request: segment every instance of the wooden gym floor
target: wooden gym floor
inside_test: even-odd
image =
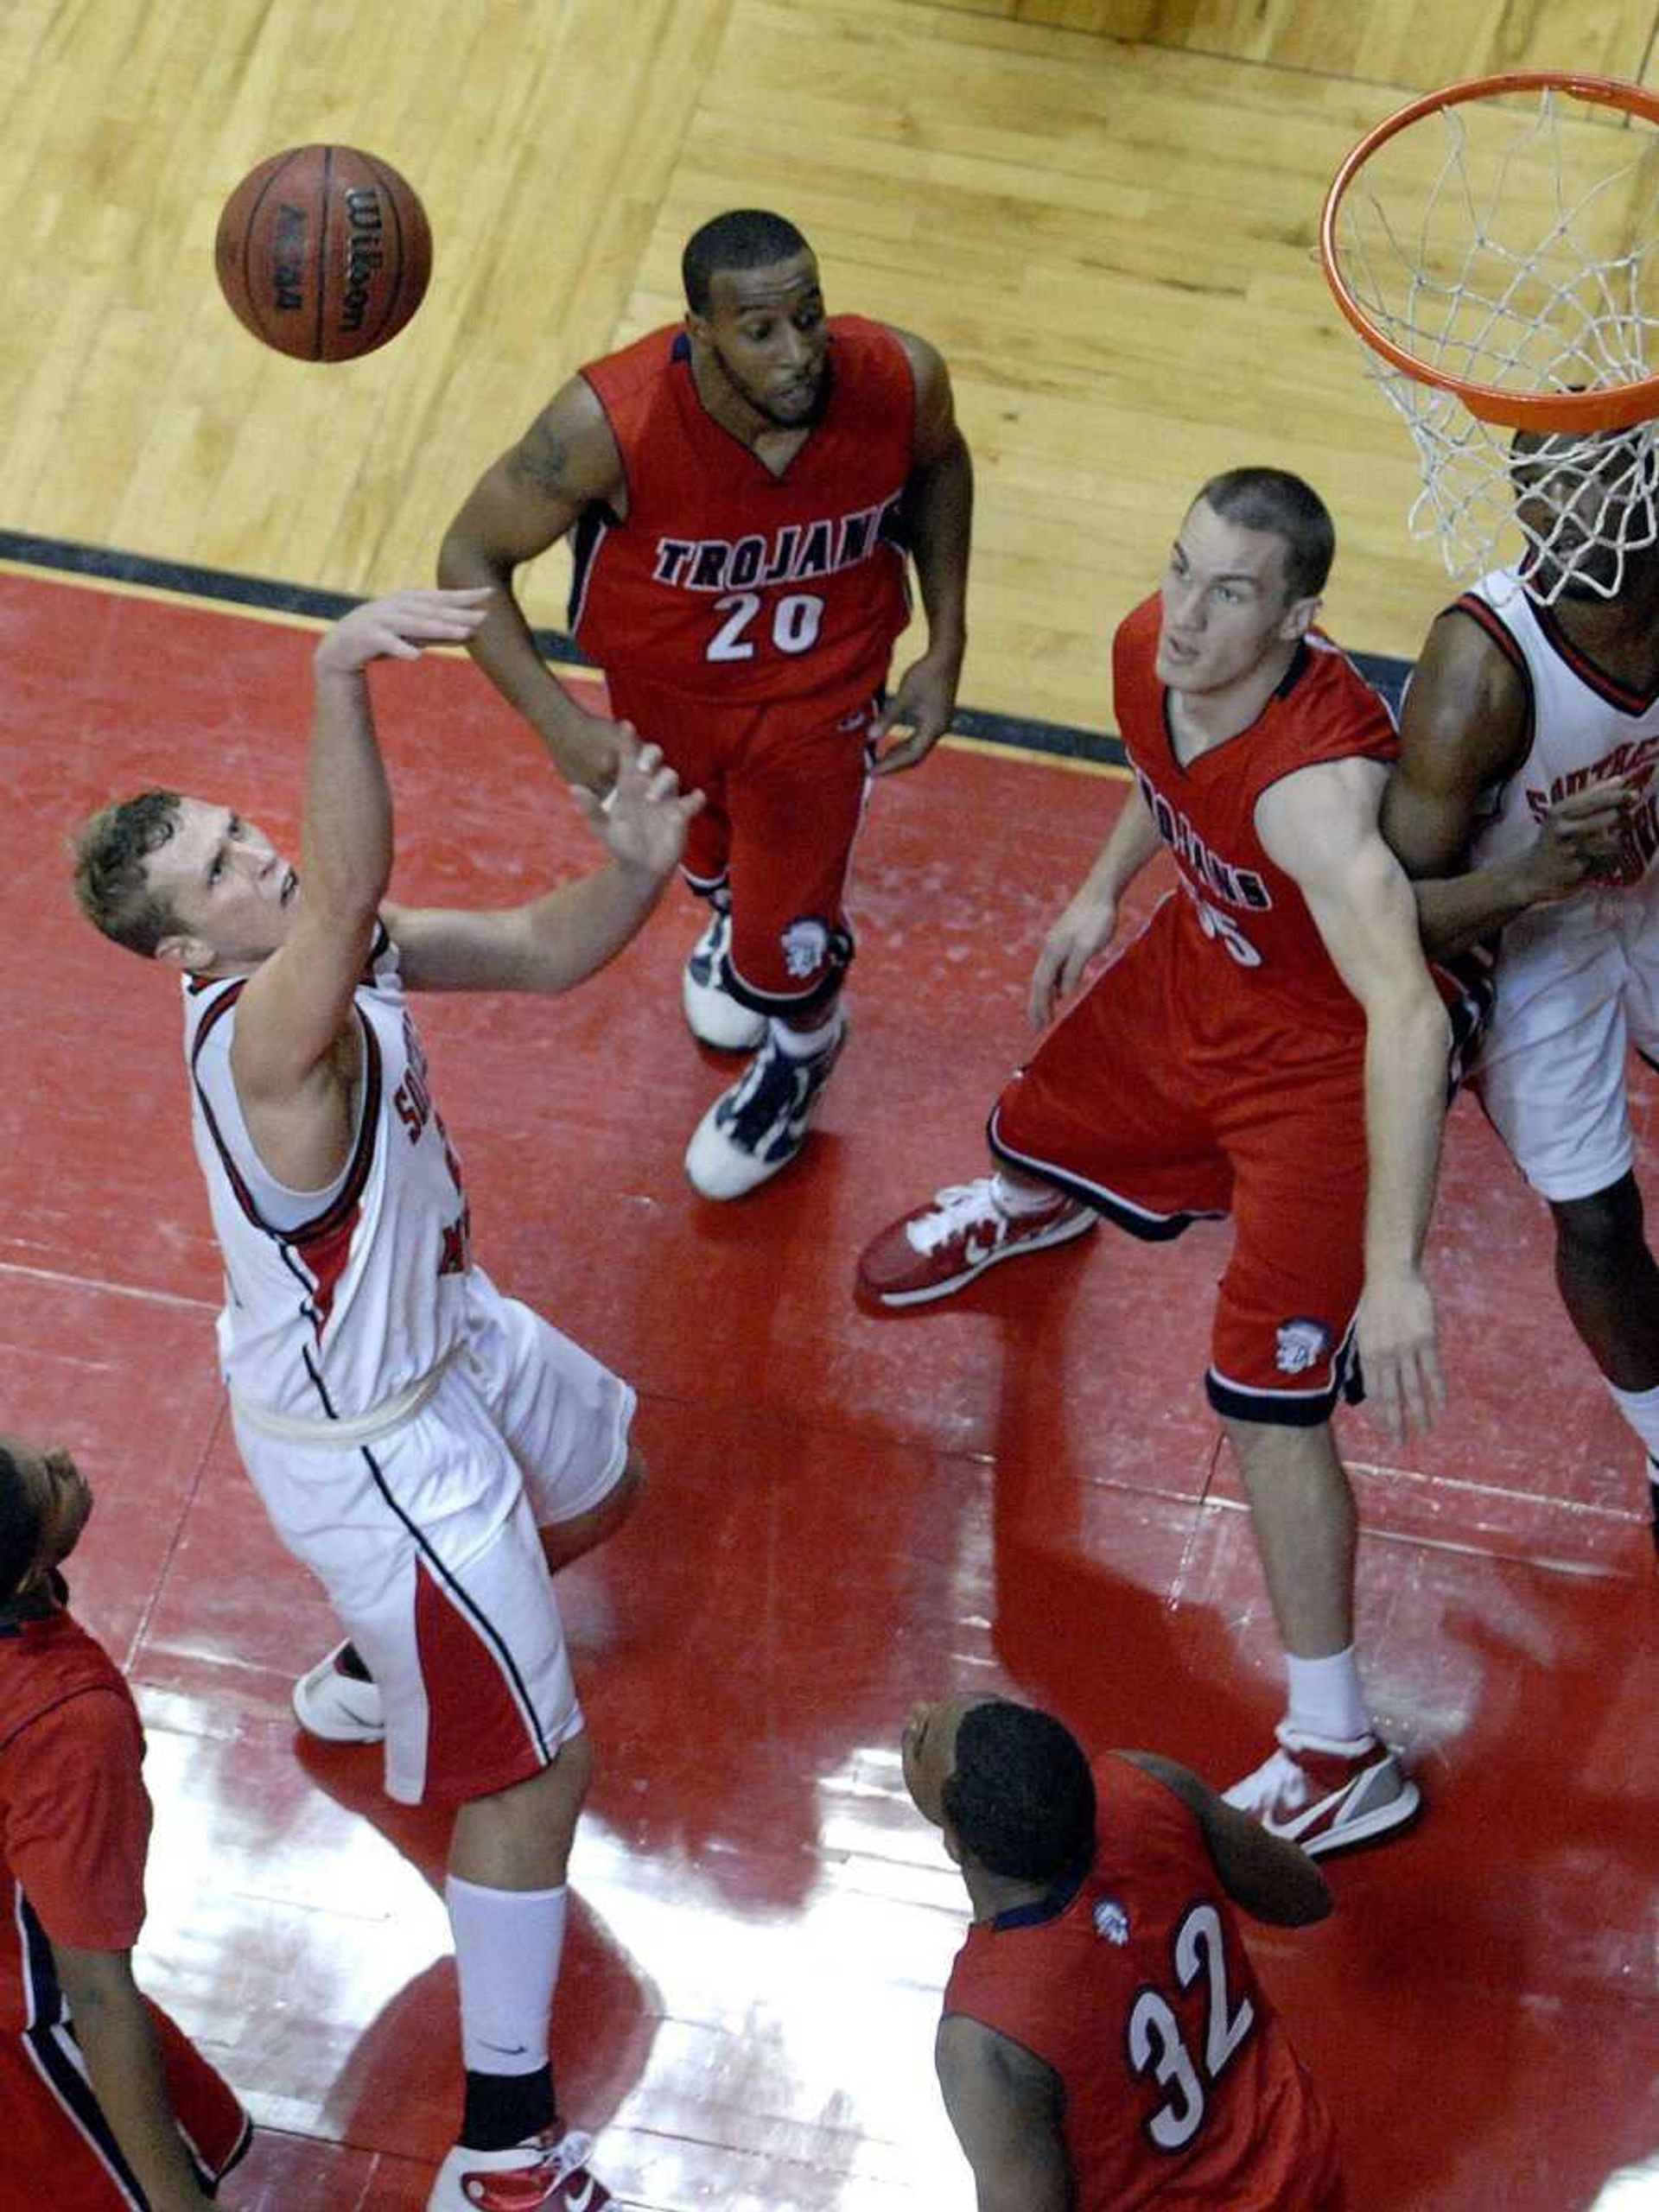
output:
[[[304,726],[305,628],[157,590],[52,576],[78,547],[351,592],[422,579],[461,492],[575,362],[671,314],[679,240],[722,205],[777,203],[816,239],[833,300],[923,329],[951,358],[982,493],[968,705],[1099,728],[1109,624],[1152,581],[1187,493],[1212,467],[1260,458],[1303,468],[1331,497],[1344,540],[1331,622],[1354,645],[1408,656],[1446,588],[1433,557],[1402,538],[1411,465],[1326,302],[1309,250],[1320,190],[1344,144],[1418,86],[1506,61],[1648,72],[1659,7],[1215,0],[1000,9],[880,1],[429,5],[12,0],[0,49],[0,168],[14,224],[0,354],[0,524],[18,552],[0,578],[8,679],[0,741],[15,850],[4,882],[4,1425],[72,1445],[101,1497],[74,1579],[79,1606],[131,1670],[149,1726],[159,1825],[143,1973],[245,2089],[263,2137],[230,2199],[243,2212],[409,2212],[451,2132],[456,2065],[435,1826],[379,1798],[372,1757],[296,1745],[286,1687],[331,1633],[318,1596],[279,1553],[234,1462],[211,1359],[217,1272],[188,1141],[171,988],[95,941],[68,910],[60,835],[92,803],[156,774],[229,797],[290,838]],[[639,1382],[655,1489],[639,1525],[561,1586],[602,1770],[574,1870],[580,1902],[556,2021],[564,2100],[625,2202],[646,2208],[964,2208],[971,2194],[931,2082],[931,2025],[963,1914],[957,1882],[899,1791],[895,1737],[917,1694],[1002,1682],[1060,1709],[1092,1743],[1144,1742],[1226,1780],[1256,1755],[1278,1705],[1274,1644],[1243,1514],[1198,1385],[1222,1230],[1159,1252],[1107,1238],[1004,1272],[936,1314],[874,1320],[847,1296],[857,1246],[895,1210],[977,1165],[981,1114],[1020,1045],[1022,982],[1058,885],[1079,875],[1122,791],[1112,776],[960,745],[884,790],[861,852],[854,1041],[804,1162],[749,1205],[702,1207],[680,1178],[683,1137],[721,1077],[679,1032],[675,976],[695,918],[676,898],[616,970],[558,1007],[439,1003],[427,1015],[439,1093],[466,1159],[485,1264]],[[1255,1948],[1337,2112],[1360,2212],[1561,2212],[1658,2142],[1654,1591],[1637,1456],[1556,1308],[1540,1216],[1467,1106],[1455,1116],[1433,1250],[1454,1403],[1432,1438],[1395,1455],[1358,1419],[1344,1433],[1365,1510],[1363,1633],[1379,1703],[1419,1760],[1431,1813],[1414,1834],[1336,1866],[1333,1921]],[[418,182],[439,238],[432,296],[383,357],[334,371],[264,357],[216,298],[207,248],[221,196],[257,157],[315,137],[366,143]],[[400,808],[401,894],[462,899],[583,864],[584,835],[520,730],[465,663],[432,662],[381,687]],[[531,607],[556,625],[563,586],[550,560]]]

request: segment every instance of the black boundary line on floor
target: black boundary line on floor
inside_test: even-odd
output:
[[[42,570],[131,585],[269,612],[332,622],[361,601],[353,595],[0,529],[0,559]],[[1028,752],[1117,766],[1126,764],[1122,741],[1114,736],[1027,717],[959,707],[952,720],[953,734]],[[1409,664],[1391,658],[1355,652],[1351,658],[1397,708]],[[594,666],[570,637],[562,632],[538,630],[534,633],[538,650],[553,661],[583,667]]]

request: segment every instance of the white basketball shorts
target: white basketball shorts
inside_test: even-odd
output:
[[[1505,929],[1498,957],[1496,1009],[1471,1078],[1485,1109],[1531,1185],[1548,1199],[1564,1201],[1592,1195],[1620,1179],[1632,1166],[1635,1148],[1626,1095],[1626,1062],[1630,1047],[1659,1061],[1659,880],[1653,874],[1630,888],[1592,893],[1524,913]]]
[[[386,1792],[402,1802],[458,1803],[500,1789],[537,1773],[583,1725],[538,1528],[572,1519],[601,1503],[624,1472],[635,1392],[520,1302],[505,1298],[474,1269],[465,1334],[428,1402],[401,1427],[370,1444],[345,1449],[269,1437],[239,1419],[234,1426],[243,1461],[283,1541],[319,1578],[384,1695]]]

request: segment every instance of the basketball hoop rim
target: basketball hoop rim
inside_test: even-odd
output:
[[[1411,379],[1454,393],[1478,420],[1510,428],[1572,434],[1622,429],[1659,416],[1659,372],[1636,381],[1573,393],[1525,394],[1466,380],[1421,361],[1395,344],[1369,319],[1342,274],[1334,232],[1339,209],[1352,179],[1379,149],[1414,123],[1440,110],[1507,93],[1558,90],[1596,105],[1612,107],[1659,125],[1659,93],[1624,81],[1569,72],[1498,73],[1460,81],[1417,99],[1376,125],[1344,159],[1325,196],[1319,225],[1319,254],[1327,282],[1342,314],[1366,345]]]

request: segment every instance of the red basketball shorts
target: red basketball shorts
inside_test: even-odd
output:
[[[1173,1238],[1199,1217],[1232,1216],[1236,1234],[1216,1303],[1207,1388],[1212,1405],[1229,1417],[1312,1427],[1329,1418],[1339,1395],[1358,1395],[1351,1339],[1361,1287],[1368,1164],[1363,1103],[1363,1033],[1318,1035],[1289,1027],[1261,1031],[1255,1050],[1215,1014],[1215,1001],[1178,938],[1173,906],[1164,906],[1053,1029],[1003,1092],[990,1118],[992,1151],[1010,1167],[1042,1176],[1145,1239]]]
[[[868,781],[868,750],[883,671],[877,671],[850,690],[741,709],[726,709],[625,676],[607,677],[613,711],[659,746],[684,786],[703,791],[706,807],[691,823],[683,868],[692,889],[706,895],[729,889],[732,919],[728,976],[734,996],[760,1011],[787,1012],[825,996],[852,956],[852,942],[843,904],[854,842],[861,819]]]

